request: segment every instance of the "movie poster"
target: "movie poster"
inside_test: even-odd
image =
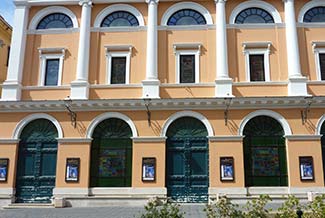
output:
[[[145,181],[155,181],[156,173],[156,159],[154,158],[143,158],[142,163],[142,180]]]
[[[220,160],[220,166],[221,172],[220,170],[221,176],[221,181],[233,181],[234,179],[234,161],[233,157],[221,157]]]

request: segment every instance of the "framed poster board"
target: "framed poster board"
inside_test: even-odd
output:
[[[235,177],[234,172],[234,158],[232,157],[220,157],[220,180],[223,181],[234,181]]]
[[[314,181],[314,172],[313,157],[309,156],[301,156],[303,157],[299,157],[300,175],[301,182],[302,181]]]
[[[9,159],[7,158],[1,158],[0,161],[0,182],[5,182],[7,181],[8,173]]]
[[[67,158],[66,161],[66,172],[65,181],[68,182],[77,182],[79,181],[80,167],[80,158]]]
[[[149,158],[143,158],[142,161],[142,181],[149,182],[154,182],[156,179],[156,158],[151,157]]]

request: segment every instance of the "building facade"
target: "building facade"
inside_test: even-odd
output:
[[[206,202],[222,194],[239,199],[266,193],[277,198],[290,193],[306,199],[309,192],[325,193],[324,183],[325,155],[324,145],[325,67],[325,2],[317,0],[268,0],[264,1],[222,0],[173,1],[165,0],[111,1],[107,0],[16,0],[13,40],[7,77],[3,84],[0,106],[0,196],[2,205],[13,203],[54,203],[60,205],[63,201],[72,206],[85,206],[144,201],[151,197],[169,197],[180,202]]]
[[[2,84],[6,79],[7,71],[9,60],[10,44],[11,42],[12,28],[5,20],[0,14],[0,84]],[[0,88],[0,92],[1,94],[1,90]]]

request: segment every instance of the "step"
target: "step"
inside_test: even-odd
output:
[[[54,205],[50,203],[12,203],[14,204],[10,204],[6,206],[3,206],[3,209],[14,209],[31,208],[54,208]]]

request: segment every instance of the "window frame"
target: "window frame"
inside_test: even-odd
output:
[[[39,49],[40,57],[40,69],[38,86],[49,87],[54,87],[61,86],[62,84],[62,79],[63,67],[65,55],[65,49],[63,48],[53,48],[49,49]],[[58,79],[57,85],[45,85],[46,71],[47,64],[47,60],[52,60],[55,59],[59,59]]]
[[[246,81],[248,82],[252,82],[256,83],[261,82],[268,82],[272,81],[270,79],[270,51],[271,43],[243,43],[244,50],[243,52],[245,56],[245,61]],[[250,74],[250,55],[263,55],[264,57],[264,73],[265,81],[251,81]]]
[[[194,84],[199,83],[199,74],[200,76],[199,67],[200,65],[199,60],[200,52],[197,50],[179,50],[175,52],[176,58],[176,83],[179,84]],[[180,66],[180,56],[182,56],[183,55],[194,55],[195,58],[194,59],[195,63],[193,64],[195,65],[194,70],[195,71],[194,74],[195,80],[194,78],[194,83],[181,83],[180,80],[181,73]]]
[[[325,42],[312,42],[313,51],[315,56],[315,61],[316,73],[317,81],[320,81],[324,81],[325,83],[325,78],[322,80],[321,75],[322,71],[321,73],[320,58],[320,54],[325,54]]]
[[[106,52],[106,64],[107,62],[106,71],[106,84],[111,85],[126,85],[130,84],[130,64],[131,60],[132,50],[133,47],[130,45],[126,45],[124,46],[105,46]],[[125,79],[125,83],[117,84],[113,84],[111,83],[112,67],[112,58],[114,57],[125,57],[126,59]]]

